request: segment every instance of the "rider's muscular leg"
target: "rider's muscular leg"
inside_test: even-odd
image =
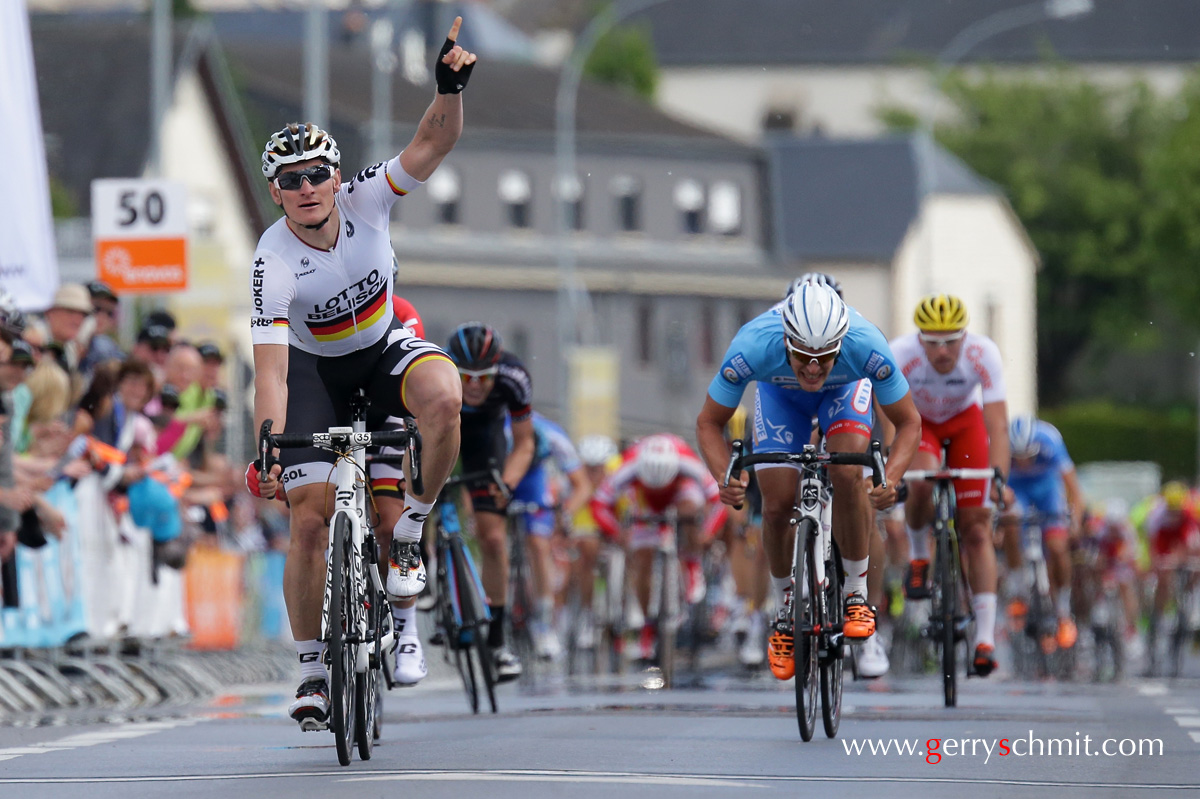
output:
[[[1052,595],[1056,596],[1060,590],[1071,587],[1071,558],[1069,537],[1064,534],[1046,536],[1044,540],[1049,581],[1051,586]]]
[[[290,538],[284,573],[284,596],[294,641],[305,641],[319,639],[326,572],[325,552],[329,544],[329,529],[325,514],[326,508],[332,508],[332,485],[325,483],[317,483],[291,489],[288,494],[291,505]]]
[[[763,545],[766,552],[770,574],[774,579],[790,579],[792,569],[794,540],[790,526],[800,474],[795,470],[787,467],[767,468],[759,467],[756,474],[762,495],[763,509]]]
[[[506,523],[506,517],[497,513],[480,511],[476,513],[476,535],[480,545],[482,556],[481,579],[489,604],[495,606],[502,606],[506,604],[509,578],[509,556]]]
[[[423,442],[421,462],[425,492],[412,497],[423,503],[432,504],[449,475],[458,457],[460,438],[460,417],[462,401],[461,381],[456,368],[452,363],[439,357],[423,361],[413,366],[405,380],[402,400],[415,419]]]
[[[828,467],[833,489],[833,508],[834,530],[838,534],[837,541],[844,560],[866,560],[869,555],[869,544],[867,536],[871,510],[861,466],[842,465]],[[827,448],[830,452],[865,452],[869,442],[867,438],[853,433],[839,433],[828,437]]]
[[[961,527],[963,556],[969,584],[974,593],[995,593],[997,586],[997,574],[995,550],[991,532],[991,509],[982,507],[959,508],[959,519]]]
[[[533,578],[535,595],[537,599],[548,598],[552,597],[552,587],[551,583],[552,565],[551,538],[529,535],[526,538],[526,546],[530,556],[531,573]]]

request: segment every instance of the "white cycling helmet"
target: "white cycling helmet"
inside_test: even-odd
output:
[[[782,316],[786,344],[792,349],[798,348],[810,353],[820,353],[834,351],[840,348],[842,340],[848,331],[850,318],[848,308],[834,289],[827,285],[806,282],[801,284],[793,294],[782,302]]]
[[[788,286],[784,295],[784,300],[792,296],[799,288],[805,284],[810,284],[823,285],[833,289],[839,297],[843,297],[843,290],[836,278],[826,273],[814,272],[810,272],[802,275],[791,282]]]
[[[1014,417],[1010,422],[1009,431],[1011,453],[1013,457],[1024,458],[1032,458],[1038,454],[1041,445],[1036,441],[1037,423],[1037,418],[1030,414],[1022,414]]]
[[[335,167],[340,164],[340,152],[334,139],[325,131],[313,123],[290,123],[272,136],[265,146],[262,158],[262,173],[267,180],[273,180],[282,166],[318,158]]]
[[[678,475],[680,466],[680,456],[675,443],[670,437],[663,435],[652,435],[643,440],[639,447],[636,463],[636,475],[643,485],[652,489],[662,488],[670,484]]]
[[[578,451],[580,458],[586,466],[598,466],[603,465],[617,453],[617,446],[612,439],[604,435],[589,435],[579,441]]]

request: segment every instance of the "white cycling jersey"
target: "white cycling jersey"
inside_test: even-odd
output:
[[[335,195],[341,226],[336,245],[328,251],[313,248],[299,239],[282,218],[264,232],[256,249],[251,274],[252,307],[251,336],[253,344],[287,344],[317,356],[338,356],[361,350],[378,342],[388,330],[393,316],[391,306],[393,253],[388,230],[391,208],[398,197],[422,184],[404,172],[398,155],[390,161],[369,166],[339,188]]]
[[[1003,401],[1006,395],[1001,358],[997,345],[988,337],[969,333],[965,334],[958,363],[949,374],[941,375],[934,369],[926,355],[917,332],[894,339],[889,345],[909,385],[914,402],[922,418],[934,423],[943,423],[974,405]]]

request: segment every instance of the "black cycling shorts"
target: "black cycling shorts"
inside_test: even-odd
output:
[[[334,426],[348,426],[351,420],[350,399],[359,388],[364,388],[370,400],[367,426],[369,430],[395,429],[387,418],[411,416],[403,402],[404,383],[412,367],[431,358],[450,359],[440,348],[414,335],[393,318],[391,328],[375,345],[343,356],[317,356],[290,346],[287,381],[288,393],[286,431],[290,433],[323,432]],[[285,489],[332,480],[333,452],[316,448],[281,449],[279,454]]]
[[[497,469],[502,471],[506,459],[508,446],[503,419],[476,420],[464,414],[461,430],[462,435],[460,449],[463,473],[486,471],[489,466],[492,461]],[[497,505],[489,483],[480,483],[469,487],[474,510],[504,515],[505,511],[501,510]]]

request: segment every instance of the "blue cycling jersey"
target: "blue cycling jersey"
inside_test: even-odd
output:
[[[1014,459],[1010,474],[1010,483],[1019,484],[1032,484],[1050,480],[1060,482],[1062,474],[1075,467],[1068,453],[1061,433],[1050,424],[1041,420],[1036,420],[1034,440],[1038,448],[1038,454],[1027,464],[1023,464]]]
[[[802,391],[787,358],[781,312],[776,306],[747,323],[733,339],[720,369],[710,384],[708,394],[716,402],[727,407],[737,407],[748,382],[755,381],[797,391]],[[850,325],[833,368],[821,391],[839,388],[866,378],[871,381],[881,404],[889,405],[902,399],[909,391],[908,383],[898,367],[887,340],[879,329],[850,307]]]

